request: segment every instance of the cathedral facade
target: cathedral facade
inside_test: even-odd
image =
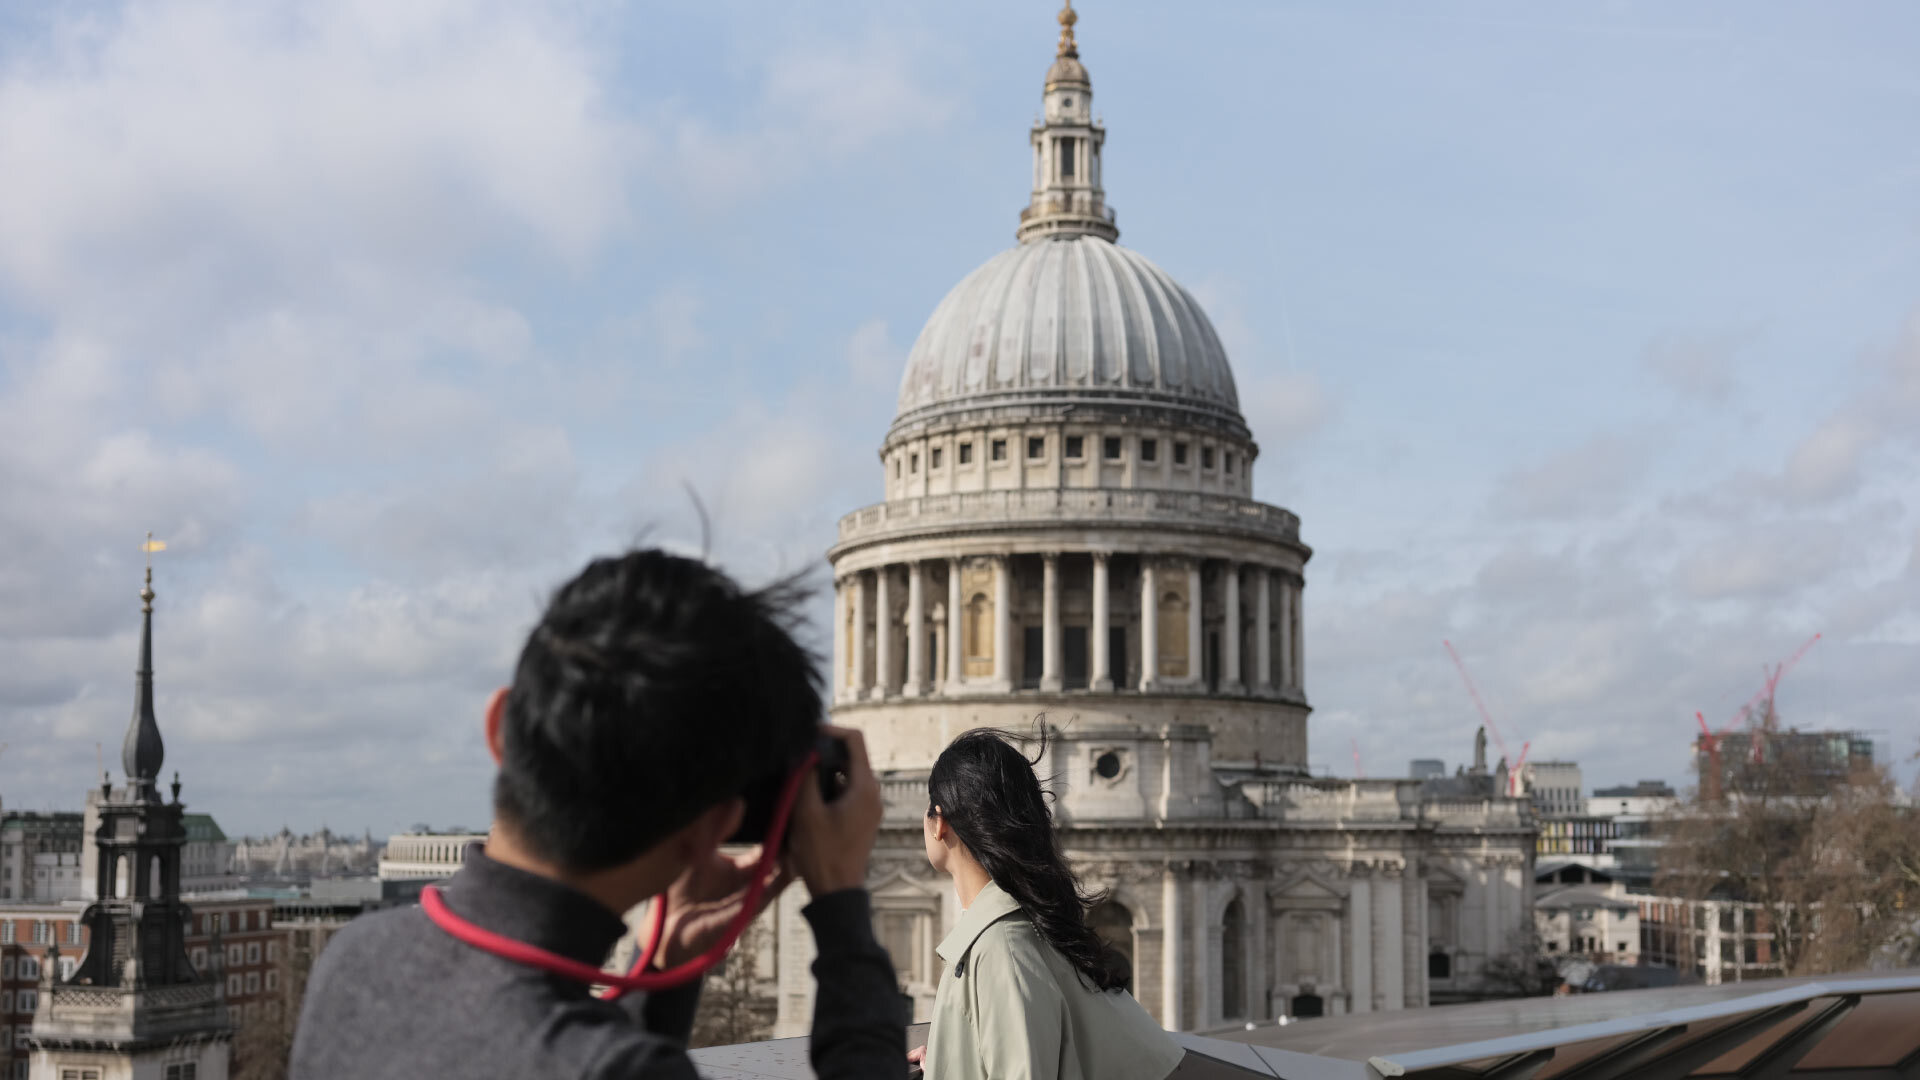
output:
[[[950,739],[976,726],[1050,735],[1038,773],[1052,783],[1063,840],[1086,885],[1108,895],[1091,917],[1132,966],[1131,991],[1169,1029],[1196,1030],[1249,1020],[1417,1007],[1476,988],[1489,961],[1515,946],[1529,924],[1534,824],[1528,804],[1487,791],[1441,798],[1414,780],[1331,780],[1310,776],[1302,604],[1310,555],[1296,514],[1252,497],[1259,446],[1239,409],[1229,358],[1200,304],[1159,266],[1124,246],[1102,182],[1104,136],[1068,8],[1031,140],[1034,177],[1013,246],[965,277],[937,306],[908,356],[896,416],[879,449],[884,500],[844,516],[830,554],[835,587],[833,722],[862,730],[887,794],[888,818],[871,870],[876,924],[919,1019],[927,1016],[940,969],[934,947],[959,915],[952,887],[925,864],[921,833],[928,769]],[[776,915],[777,1035],[805,1033],[811,1015],[810,944],[797,896],[784,897]]]

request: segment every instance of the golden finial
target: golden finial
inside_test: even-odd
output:
[[[1057,56],[1077,58],[1077,49],[1073,28],[1077,21],[1077,13],[1072,9],[1071,0],[1064,0],[1064,6],[1058,16],[1058,21],[1062,27]]]
[[[141,593],[144,604],[143,610],[151,612],[151,604],[156,595],[151,588],[152,580],[152,554],[157,551],[162,551],[166,549],[165,541],[155,540],[150,530],[146,535],[146,539],[142,546],[142,550],[146,553],[146,567],[145,584]]]

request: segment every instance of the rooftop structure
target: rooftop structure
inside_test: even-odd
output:
[[[1531,761],[1521,767],[1523,790],[1533,802],[1540,815],[1547,818],[1568,817],[1584,814],[1586,810],[1583,780],[1579,765],[1574,762],[1552,761]]]
[[[1920,971],[1759,981],[1723,986],[1692,985],[1470,1004],[1380,1016],[1326,1018],[1280,1024],[1245,1025],[1175,1036],[1194,1056],[1181,1069],[1195,1080],[1382,1080],[1683,1080],[1687,1078],[1778,1078],[1782,1080],[1909,1080],[1920,1072]],[[762,1080],[809,1075],[805,1037],[692,1051],[699,1073],[711,1080]],[[909,1029],[908,1045],[924,1043],[925,1028]]]
[[[1674,798],[1678,795],[1669,784],[1662,780],[1651,780],[1643,779],[1634,784],[1594,789],[1593,798]]]
[[[463,864],[465,848],[472,843],[484,843],[487,834],[464,832],[432,833],[422,832],[393,835],[388,841],[379,859],[377,875],[382,880],[402,881],[409,880],[431,881],[449,877]]]
[[[1805,731],[1778,728],[1769,724],[1717,735],[1710,746],[1707,738],[1696,739],[1696,769],[1710,790],[1727,794],[1768,792],[1774,794],[1822,795],[1873,766],[1873,741],[1860,732],[1843,730]]]

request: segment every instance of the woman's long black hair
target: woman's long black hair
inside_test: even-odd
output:
[[[1124,963],[1087,922],[1087,911],[1105,897],[1084,892],[1060,849],[1047,800],[1032,768],[1044,757],[1047,740],[1043,724],[1038,757],[1030,760],[1012,744],[1021,737],[994,729],[974,729],[961,735],[941,753],[929,776],[930,816],[941,816],[990,877],[1019,904],[1042,939],[1065,956],[1082,977],[1101,991],[1124,988]]]

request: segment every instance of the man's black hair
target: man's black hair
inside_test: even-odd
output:
[[[522,651],[504,710],[502,761],[494,792],[495,810],[538,852],[577,873],[608,868],[635,858],[709,808],[768,776],[794,765],[814,743],[821,715],[821,679],[814,656],[794,639],[808,591],[794,578],[751,592],[705,562],[648,549],[596,560],[558,590]]]

